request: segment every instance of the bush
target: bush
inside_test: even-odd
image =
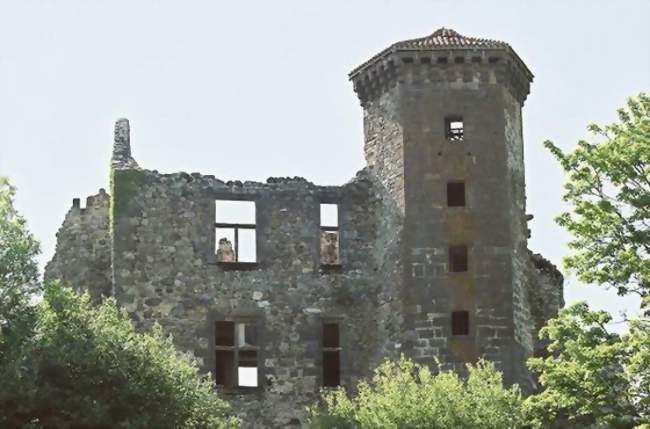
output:
[[[226,418],[227,404],[217,397],[212,384],[207,378],[199,376],[196,365],[189,358],[178,355],[170,338],[165,338],[159,326],[150,333],[137,333],[124,311],[120,310],[113,299],[109,299],[97,307],[93,306],[87,294],[80,295],[58,284],[45,286],[43,301],[36,307],[32,329],[27,336],[15,335],[10,337],[5,349],[6,353],[0,372],[3,382],[0,386],[0,427],[20,427],[67,428],[71,427],[116,428],[228,428],[237,426],[236,418]]]
[[[331,391],[323,391],[323,406],[312,406],[309,410],[311,424],[316,428],[341,429],[463,429],[504,429],[521,427],[521,395],[518,386],[506,389],[502,386],[502,374],[497,371],[492,363],[481,360],[475,365],[468,365],[469,376],[465,382],[455,372],[447,371],[435,375],[426,367],[415,364],[410,360],[402,357],[399,362],[386,361],[376,369],[373,379],[369,382],[361,381],[358,386],[358,392],[350,399],[343,388]]]

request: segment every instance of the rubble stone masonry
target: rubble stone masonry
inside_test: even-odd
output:
[[[444,28],[424,38],[396,43],[353,71],[350,76],[364,109],[364,148],[368,166],[342,186],[318,186],[302,178],[272,178],[261,182],[225,182],[211,175],[179,173],[165,174],[139,167],[132,157],[128,121],[121,119],[116,123],[109,195],[103,190],[88,199],[85,209],[75,200],[59,232],[56,254],[46,269],[46,278],[57,278],[94,296],[114,296],[141,329],[160,323],[181,350],[192,353],[251,428],[305,427],[305,406],[317,400],[321,388],[333,380],[350,389],[384,359],[406,354],[419,362],[464,372],[464,365],[483,356],[496,362],[508,383],[518,383],[528,392],[536,387],[524,360],[546,349],[537,339],[538,329],[562,307],[562,276],[552,264],[528,250],[521,110],[533,76],[513,50],[503,42],[465,37]],[[254,202],[255,222],[221,226],[215,203],[221,199]],[[338,228],[325,230],[320,223],[320,204],[338,205]],[[244,237],[254,233],[255,261],[239,261]],[[462,184],[461,204],[450,204],[449,183]],[[242,386],[247,367],[257,374],[257,386]],[[219,226],[233,231],[228,239],[215,232]],[[457,320],[469,321],[454,327]]]

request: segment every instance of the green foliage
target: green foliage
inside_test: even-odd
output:
[[[608,332],[605,325],[611,321],[611,316],[604,311],[591,312],[586,303],[578,303],[561,311],[559,317],[552,320],[540,332],[541,337],[550,340],[550,356],[545,358],[534,358],[529,360],[529,367],[539,374],[539,380],[544,389],[541,393],[527,398],[524,407],[527,417],[534,427],[557,427],[557,422],[565,422],[564,427],[632,428],[643,423],[649,423],[650,407],[650,327],[647,322],[637,321],[632,323],[628,334],[622,335]]]
[[[39,291],[38,269],[35,257],[40,253],[39,244],[27,229],[25,219],[20,216],[15,209],[13,203],[15,189],[9,182],[7,178],[0,176],[0,341],[2,341],[2,335],[8,335],[9,324],[27,309],[30,297]]]
[[[468,365],[469,378],[465,381],[449,370],[435,375],[428,369],[402,357],[398,363],[387,361],[378,367],[371,382],[361,381],[356,394],[350,399],[343,388],[323,392],[323,403],[321,407],[314,406],[309,409],[311,425],[316,428],[345,429],[463,429],[497,429],[518,428],[522,426],[520,407],[522,399],[518,387],[503,389],[502,377],[493,364],[486,361],[479,361],[477,365]]]
[[[0,386],[0,427],[21,427],[25,426],[51,428],[91,427],[96,428],[218,428],[235,427],[237,422],[226,418],[227,406],[216,394],[210,380],[199,376],[196,366],[189,358],[178,356],[170,338],[165,338],[159,326],[150,334],[136,332],[126,313],[118,308],[114,300],[110,298],[97,307],[91,305],[88,294],[80,295],[58,284],[46,285],[43,302],[36,309],[34,333],[28,340],[9,345],[10,356],[0,370],[3,382]]]
[[[117,218],[126,213],[130,202],[132,198],[138,191],[144,182],[144,172],[140,170],[127,170],[111,169],[111,211],[112,219]]]
[[[578,147],[571,153],[565,153],[548,140],[545,145],[559,161],[570,177],[565,186],[564,200],[571,205],[570,211],[561,214],[557,219],[558,223],[569,231],[573,237],[569,245],[574,253],[564,259],[565,267],[575,271],[581,281],[616,287],[620,295],[635,291],[645,297],[650,291],[650,166],[650,98],[642,93],[635,98],[629,98],[627,109],[618,110],[619,122],[603,127],[592,125],[588,129],[603,142],[598,143],[578,142]]]

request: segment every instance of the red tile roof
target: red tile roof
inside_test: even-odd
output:
[[[372,64],[393,52],[402,51],[421,50],[425,51],[429,50],[452,49],[501,49],[511,52],[520,63],[532,80],[532,74],[510,46],[510,45],[502,41],[464,36],[453,30],[444,27],[437,30],[430,35],[424,37],[402,41],[393,44],[354,69],[349,73],[349,77],[352,79]]]
[[[391,46],[400,49],[430,49],[438,47],[450,48],[459,47],[501,48],[510,47],[507,43],[495,40],[470,37],[464,36],[451,29],[442,27],[429,36],[398,42]]]

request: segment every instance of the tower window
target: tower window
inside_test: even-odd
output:
[[[255,201],[225,200],[217,200],[215,203],[215,224],[216,258],[218,263],[255,263],[257,260],[256,249],[256,242]]]
[[[340,354],[341,350],[339,332],[339,325],[336,323],[327,322],[323,324],[323,331],[322,335],[323,339],[323,386],[330,387],[334,387],[340,385]]]
[[[446,138],[450,141],[462,141],[464,137],[464,125],[462,117],[458,116],[454,117],[450,117],[445,119],[446,127]]]
[[[449,246],[449,258],[450,272],[466,272],[468,269],[468,250],[466,245],[462,245]]]
[[[448,182],[447,185],[447,203],[449,207],[462,207],[466,205],[465,188],[465,182]]]
[[[218,321],[215,325],[215,352],[216,356],[215,367],[215,381],[217,385],[227,387],[258,387],[258,352],[256,331],[254,323],[248,322]]]
[[[320,204],[320,251],[321,265],[326,266],[336,266],[340,265],[340,234],[338,218],[338,204]]]
[[[464,336],[469,335],[469,313],[466,311],[456,311],[452,313],[451,321],[452,335],[455,336]]]

